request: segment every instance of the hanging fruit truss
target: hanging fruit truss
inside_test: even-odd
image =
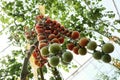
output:
[[[54,77],[55,80],[62,80],[61,76],[60,75],[58,70],[57,69],[58,65],[69,65],[73,59],[73,54],[80,56],[86,55],[88,52],[89,51],[93,53],[91,55],[97,60],[101,60],[106,63],[112,62],[111,61],[111,56],[108,54],[111,53],[114,51],[114,47],[113,44],[109,43],[104,43],[103,45],[99,45],[99,47],[101,47],[102,48],[98,50],[97,47],[98,47],[97,43],[96,42],[91,40],[86,37],[81,37],[79,32],[77,30],[75,31],[70,30],[66,28],[57,21],[56,20],[52,20],[51,18],[47,16],[47,17],[42,15],[38,15],[36,18],[36,24],[34,28],[31,32],[26,32],[26,38],[34,41],[36,41],[32,39],[36,39],[37,40],[35,44],[31,46],[30,50],[26,53],[29,53],[25,59],[27,62],[31,56],[32,62],[34,66],[34,67],[31,68],[37,68],[33,70],[35,70],[40,69],[41,80],[45,80],[44,77],[44,75],[42,73],[42,67],[46,66],[52,70]],[[28,72],[26,70],[26,72],[22,70],[21,76],[21,80],[26,80],[26,76],[28,75],[24,74]],[[27,68],[24,64],[23,67],[23,69],[25,69]],[[24,63],[27,64],[29,63]],[[55,73],[56,71],[56,75]]]
[[[39,45],[37,46],[36,47],[34,53],[32,55],[34,56],[35,60],[35,64],[41,67],[46,63],[48,62],[49,66],[54,67],[55,67],[61,62],[70,64],[69,63],[72,61],[73,57],[73,53],[77,55],[84,55],[88,52],[86,51],[89,50],[93,51],[93,54],[92,54],[95,59],[102,59],[104,62],[109,63],[111,60],[111,55],[110,57],[109,53],[113,52],[114,48],[114,46],[110,43],[106,43],[102,45],[101,50],[96,50],[97,46],[97,43],[95,41],[91,41],[91,40],[85,37],[80,37],[80,33],[77,31],[72,31],[67,29],[55,20],[51,20],[49,17],[45,17],[41,15],[37,16],[37,24],[35,26],[35,30],[37,34],[37,40],[39,41]],[[41,59],[36,59],[39,58]]]

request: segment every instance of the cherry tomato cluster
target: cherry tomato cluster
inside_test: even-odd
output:
[[[41,56],[41,55],[38,48],[36,47],[33,52],[32,55],[33,56],[35,60],[34,61],[35,65],[39,66],[40,67],[44,66],[45,63],[47,63],[47,61],[46,57]]]
[[[50,66],[54,67],[58,65],[61,60],[61,63],[68,64],[72,61],[73,57],[71,51],[77,55],[79,54],[82,55],[86,55],[88,51],[89,50],[93,51],[93,57],[97,60],[101,59],[105,62],[107,63],[111,61],[111,56],[107,53],[112,53],[114,49],[114,46],[110,43],[106,43],[101,46],[101,50],[97,50],[97,43],[94,41],[92,41],[86,37],[80,37],[80,33],[77,31],[73,31],[69,30],[59,23],[58,21],[50,19],[49,17],[46,17],[42,15],[38,15],[36,18],[36,22],[37,22],[35,26],[35,30],[37,38],[37,39],[39,42],[39,43],[38,47],[34,50],[33,55],[35,59],[35,64],[41,67],[46,63],[48,62],[49,66]],[[68,52],[67,50],[63,52],[62,49],[62,45],[68,40],[69,40],[66,45],[66,49],[70,50]]]

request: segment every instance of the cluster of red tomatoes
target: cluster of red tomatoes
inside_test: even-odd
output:
[[[35,59],[35,64],[41,67],[46,63],[48,63],[48,65],[52,67],[56,67],[60,62],[66,65],[67,64],[68,64],[72,61],[73,57],[73,56],[72,52],[76,54],[76,55],[80,54],[81,55],[86,55],[87,51],[88,50],[94,51],[93,52],[93,57],[98,60],[102,59],[103,61],[107,63],[111,61],[111,56],[107,53],[112,53],[114,49],[114,46],[110,43],[106,43],[102,45],[101,50],[97,50],[97,43],[95,41],[91,41],[91,40],[85,37],[80,37],[80,33],[77,31],[73,31],[69,30],[63,26],[58,22],[55,20],[53,20],[48,17],[46,17],[42,15],[38,15],[36,18],[36,22],[37,22],[35,26],[35,31],[37,39],[39,42],[39,44],[35,50],[34,49],[33,55]],[[61,46],[67,41],[68,41],[66,45],[66,50],[63,51],[63,47]]]

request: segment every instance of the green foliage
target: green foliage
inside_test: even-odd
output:
[[[103,80],[118,80],[119,79],[120,71],[120,70],[115,70],[112,75],[112,76],[109,75],[104,73],[100,73],[96,75],[96,79]]]
[[[22,63],[17,61],[16,60],[15,58],[10,56],[7,56],[2,59],[0,61],[2,65],[0,69],[0,75],[1,73],[0,78],[0,80],[7,80],[5,79],[9,80],[16,79],[19,77],[16,77],[20,75]]]

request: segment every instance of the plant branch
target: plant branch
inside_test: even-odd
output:
[[[60,79],[61,80],[62,79],[62,75],[61,77],[59,70],[55,67],[51,67],[52,73],[55,79],[56,80]]]
[[[40,74],[41,78],[40,80],[45,80],[44,77],[42,69],[42,67],[38,68],[38,73]]]
[[[26,78],[29,73],[27,69],[28,65],[29,59],[33,51],[38,44],[38,41],[36,42],[30,47],[29,51],[26,52],[26,56],[24,60],[21,73],[20,78],[20,80],[26,80]]]

